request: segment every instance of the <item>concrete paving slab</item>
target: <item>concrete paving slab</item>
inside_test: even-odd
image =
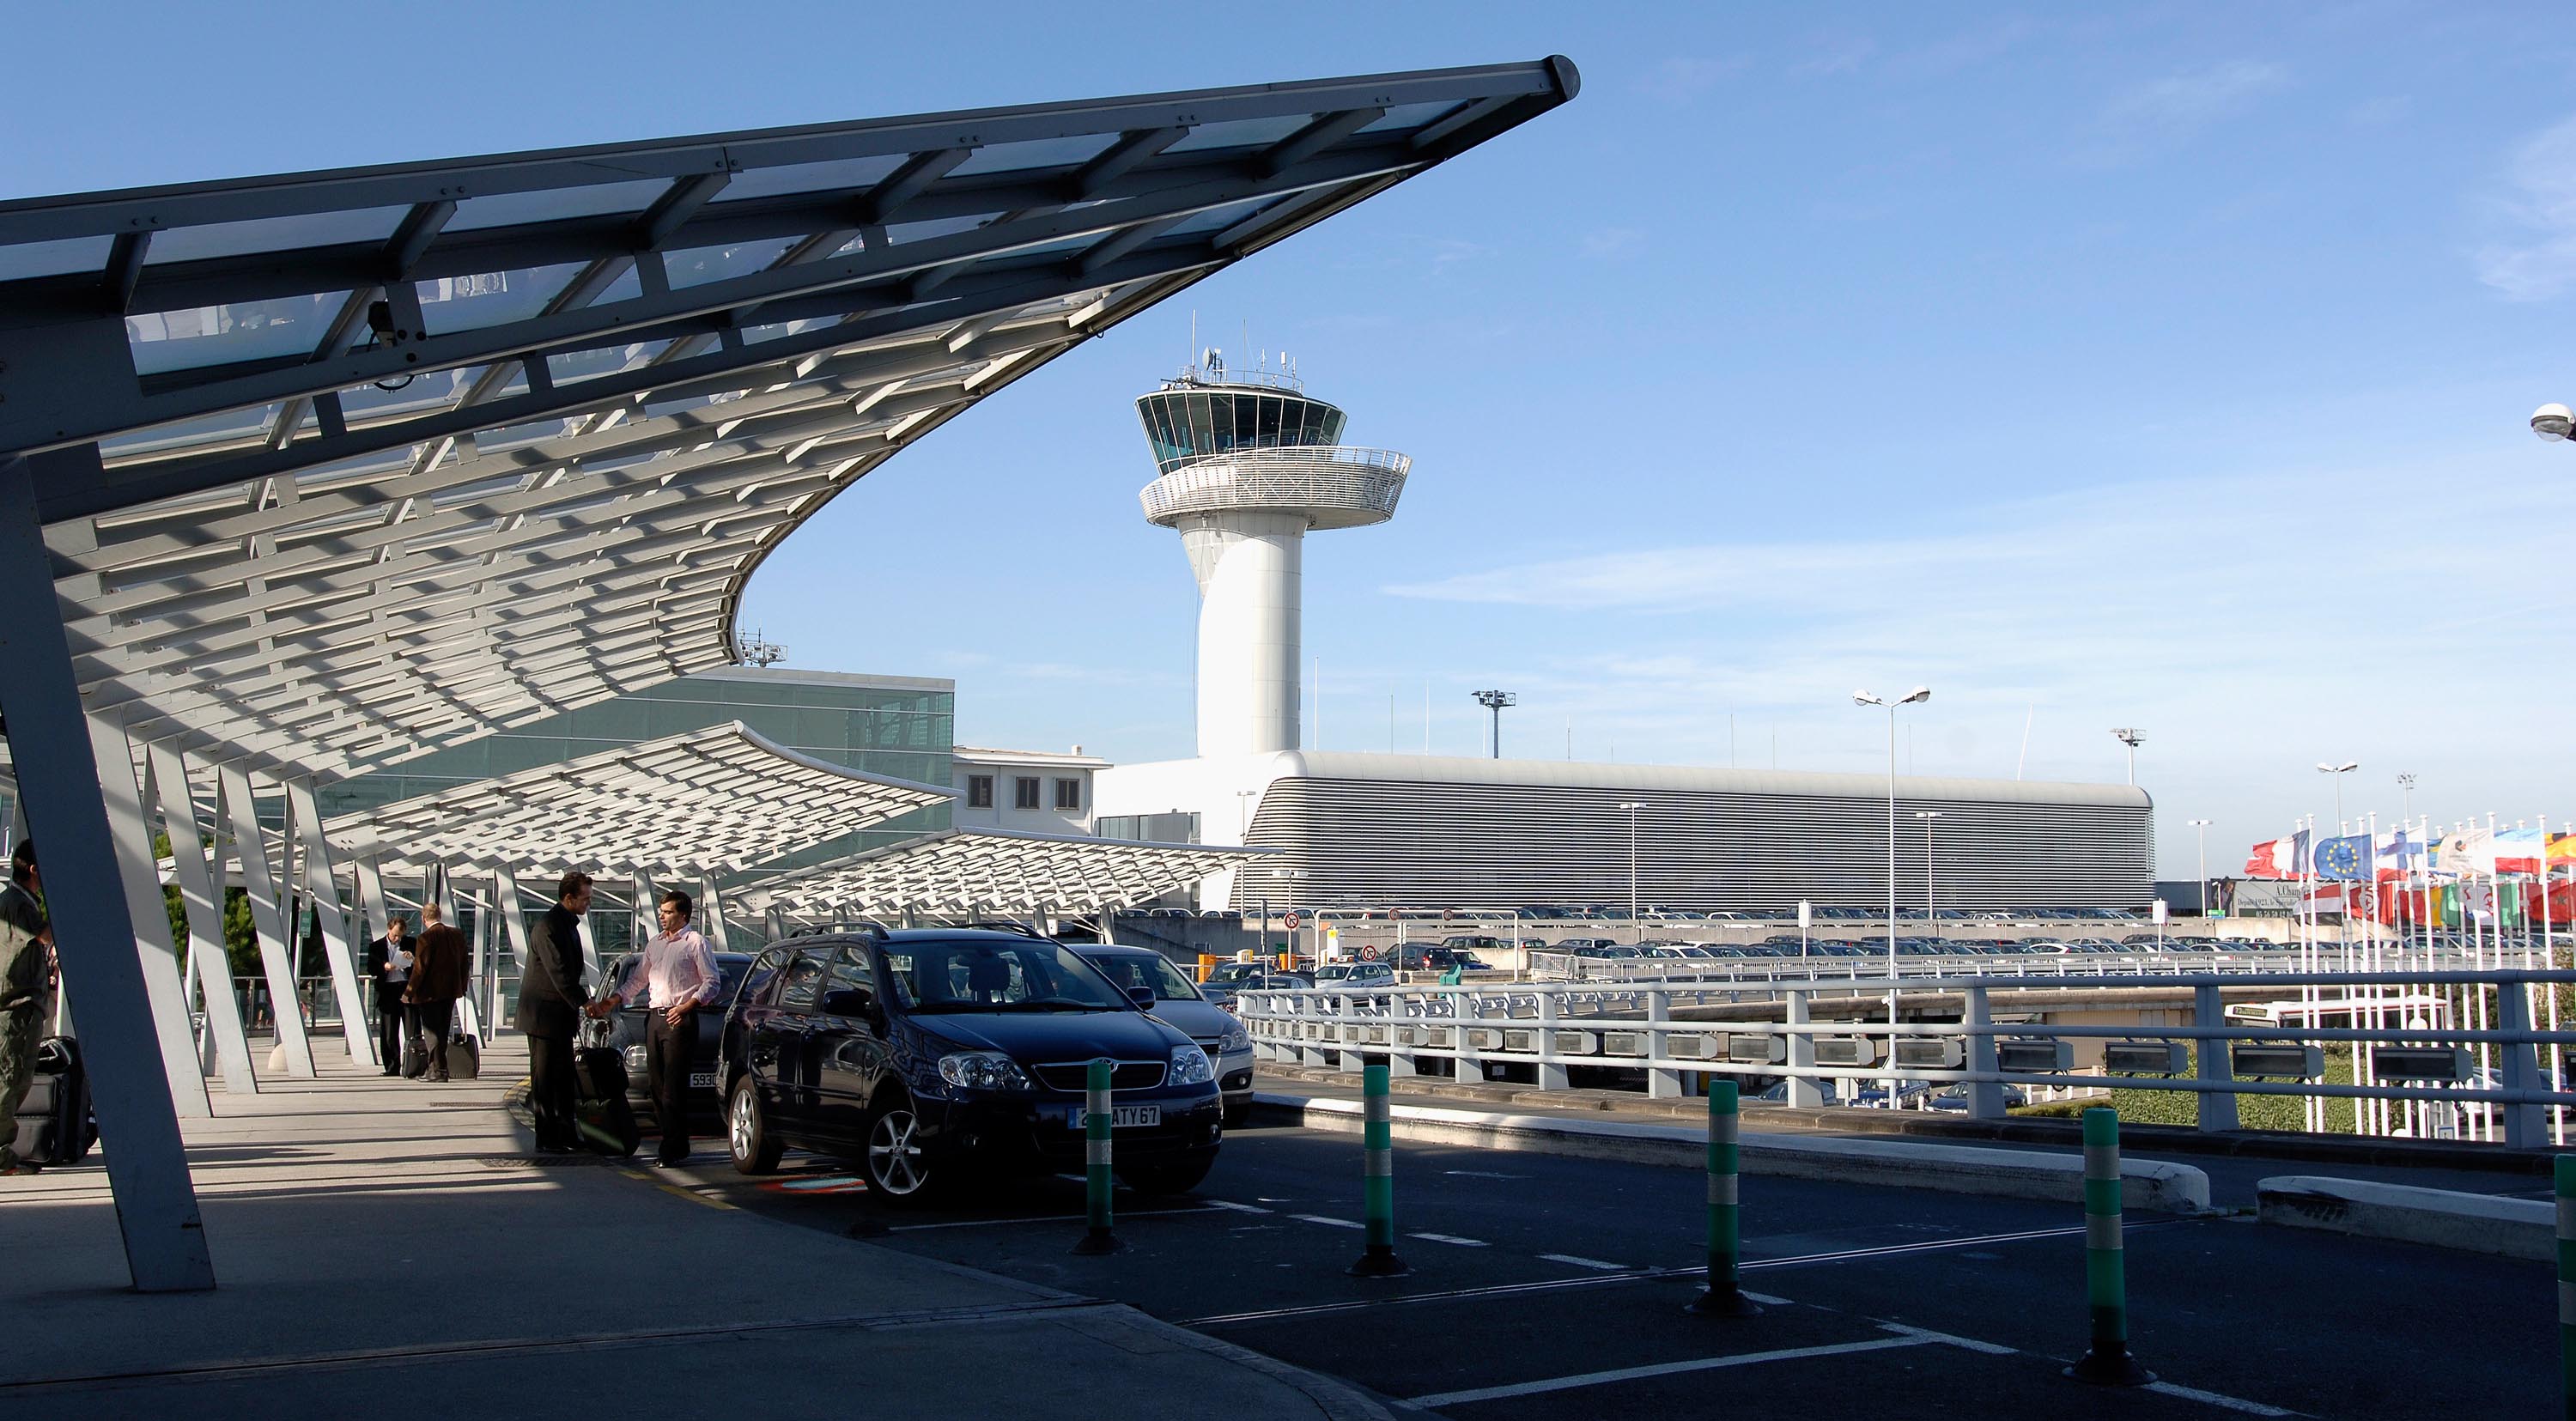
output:
[[[872,1415],[1065,1415],[1063,1386],[1087,1387],[1129,1416],[1225,1414],[1354,1417],[1386,1414],[1356,1389],[1069,1293],[787,1225],[697,1194],[623,1162],[527,1158],[498,1100],[524,1073],[524,1050],[493,1049],[482,1080],[430,1086],[329,1062],[320,1081],[271,1083],[252,1099],[217,1095],[217,1117],[185,1124],[219,1288],[202,1294],[135,1294],[129,1288],[104,1172],[97,1162],[0,1183],[0,1314],[10,1318],[11,1347],[0,1351],[0,1414],[54,1414],[77,1391],[84,1416],[171,1415],[179,1384],[200,1416],[275,1414],[278,1379],[292,1378],[301,1411],[324,1414],[324,1394],[420,1396],[421,1371],[489,1381],[474,1396],[527,1395],[526,1414],[552,1414],[611,1393],[641,1398],[666,1373],[703,1415],[710,1403],[771,1394],[785,1353],[833,1359],[792,1385],[867,1399]]]

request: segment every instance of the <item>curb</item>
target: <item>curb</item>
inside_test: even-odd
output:
[[[2263,1223],[2424,1245],[2532,1261],[2549,1261],[2557,1258],[2556,1206],[2552,1201],[2503,1198],[2487,1195],[2319,1176],[2279,1176],[2258,1181],[2258,1217]]]
[[[2069,1202],[2083,1199],[2083,1162],[2080,1155],[2054,1155],[1898,1140],[1758,1137],[1748,1132],[1741,1141],[1742,1173]],[[1407,1141],[1556,1154],[1622,1162],[1701,1167],[1708,1141],[1705,1129],[1395,1105],[1392,1112],[1395,1135]],[[2193,1166],[2126,1158],[2121,1163],[2123,1208],[2190,1216],[2210,1211],[2210,1186],[2205,1172]],[[1354,1133],[1360,1128],[1361,1101],[1259,1091],[1255,1103],[1292,1114],[1307,1128]]]

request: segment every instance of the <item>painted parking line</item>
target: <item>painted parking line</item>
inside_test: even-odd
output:
[[[1571,1255],[1551,1253],[1536,1255],[1542,1260],[1606,1272],[1623,1272],[1632,1271],[1632,1265]]]
[[[1364,1224],[1357,1221],[1328,1216],[1305,1214],[1293,1214],[1286,1216],[1295,1220],[1349,1229],[1362,1229]]]
[[[1254,1205],[1218,1200],[1202,1201],[1209,1207],[1214,1209],[1261,1215],[1274,1214],[1274,1210]]]
[[[1927,1336],[1899,1335],[1854,1342],[1711,1357],[1607,1370],[1484,1388],[1409,1397],[1410,1404],[1431,1409],[1688,1373],[1787,1361],[1935,1345],[1935,1339]]]
[[[2170,1382],[2159,1381],[2145,1384],[2143,1390],[2195,1401],[2243,1414],[2270,1417],[2295,1417],[2302,1413]]]
[[[1431,1232],[1414,1232],[1406,1236],[1416,1239],[1465,1247],[1483,1248],[1489,1246],[1485,1241]]]
[[[2017,1355],[2017,1348],[1894,1323],[1882,1322],[1880,1326],[1891,1332],[1921,1338],[1926,1341],[1937,1342],[1989,1355]]]

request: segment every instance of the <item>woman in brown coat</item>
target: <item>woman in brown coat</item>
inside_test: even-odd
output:
[[[429,1080],[442,1083],[449,1079],[447,1052],[456,1001],[467,988],[468,945],[460,930],[444,923],[437,903],[425,903],[421,910],[423,928],[414,950],[414,961],[404,999],[411,1012],[411,1029],[425,1038]]]

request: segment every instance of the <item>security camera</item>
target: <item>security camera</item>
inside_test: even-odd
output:
[[[2568,440],[2576,429],[2576,416],[2566,404],[2553,402],[2541,406],[2529,417],[2532,431],[2545,441],[2555,442]]]

